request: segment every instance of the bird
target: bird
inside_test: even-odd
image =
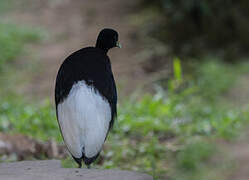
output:
[[[106,28],[101,30],[97,38],[96,45],[92,47],[85,47],[73,53],[66,58],[59,68],[56,79],[55,88],[55,95],[56,115],[62,137],[69,152],[80,168],[82,167],[82,161],[89,169],[91,164],[97,159],[102,149],[104,143],[110,130],[112,129],[114,121],[117,116],[117,91],[115,81],[112,70],[110,58],[107,54],[110,49],[116,47],[122,48],[118,40],[118,32],[115,30],[110,28]]]

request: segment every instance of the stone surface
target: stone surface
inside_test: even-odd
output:
[[[144,174],[130,171],[114,170],[108,170],[88,169],[66,168],[62,168],[60,161],[56,160],[48,160],[46,161],[26,161],[10,163],[4,163],[0,164],[0,180],[154,180],[151,176]]]

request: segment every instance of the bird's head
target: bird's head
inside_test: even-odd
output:
[[[98,36],[96,44],[96,47],[102,49],[106,52],[108,52],[108,50],[114,47],[118,47],[121,48],[121,45],[118,40],[118,34],[115,30],[106,28],[102,30],[101,30]]]

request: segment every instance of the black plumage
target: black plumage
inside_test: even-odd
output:
[[[65,59],[58,72],[56,80],[55,93],[55,99],[57,119],[58,119],[58,105],[64,101],[68,96],[73,85],[80,81],[84,80],[85,83],[95,91],[99,93],[104,99],[108,101],[111,111],[111,118],[108,131],[110,130],[112,126],[117,113],[116,104],[117,106],[117,94],[115,82],[112,71],[110,59],[107,55],[108,50],[114,47],[119,46],[118,41],[118,34],[115,30],[109,29],[103,29],[99,34],[95,47],[87,47],[79,50],[73,53]],[[86,165],[90,165],[98,156],[99,152],[93,157],[86,157],[82,149],[82,157],[78,158],[73,157],[80,167],[82,159]]]

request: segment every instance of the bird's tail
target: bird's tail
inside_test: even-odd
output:
[[[73,156],[72,156],[75,161],[77,162],[78,166],[78,168],[81,168],[82,166],[82,158],[76,158]]]

